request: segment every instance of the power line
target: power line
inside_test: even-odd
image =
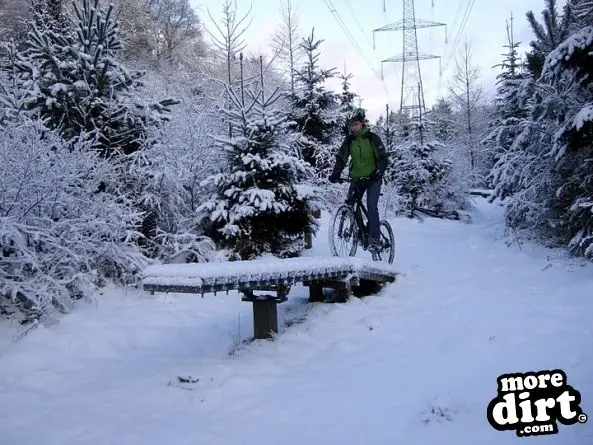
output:
[[[332,14],[337,21],[342,30],[350,41],[354,48],[363,59],[371,68],[374,72],[374,68],[372,68],[372,62],[369,62],[364,53],[352,35],[349,31],[345,26],[342,20],[334,6],[331,0],[324,0],[324,2],[329,9]]]
[[[452,46],[448,54],[445,58],[445,63],[442,69],[442,73],[446,72],[449,65],[454,58],[455,51],[462,35],[472,10],[475,0],[469,0],[467,5],[463,14],[462,22],[456,35]],[[462,7],[461,5],[464,3],[464,0],[461,0],[459,4],[458,10],[456,14],[457,16]],[[440,97],[442,86],[439,80],[438,94]]]
[[[453,22],[451,27],[451,31],[450,35],[454,34],[456,30],[455,28],[457,24],[463,6],[466,0],[459,0],[456,12],[455,13]],[[447,39],[446,46],[448,46],[448,43],[449,39]]]
[[[456,24],[460,13],[462,8],[462,6],[465,1],[466,0],[460,0],[458,4],[457,11],[456,9],[454,20],[452,24],[452,28],[453,30]]]
[[[367,64],[371,68],[371,72],[375,72],[373,65],[366,56],[354,38],[345,25],[339,14],[333,4],[331,0],[324,0],[324,2],[338,23],[342,30],[346,35],[352,45],[359,55]],[[382,81],[384,89],[386,94],[389,95],[386,84]]]
[[[462,23],[458,32],[448,56],[446,59],[444,70],[446,70],[449,64],[454,57],[454,53],[458,44],[460,40],[472,10],[475,0],[470,0],[466,8],[463,19],[462,18]]]
[[[451,44],[448,49],[444,58],[445,62],[447,62],[451,53],[454,52],[455,45],[457,41],[458,37],[460,33],[463,28],[462,21],[463,23],[463,16],[465,16],[465,12],[460,16],[461,11],[466,0],[461,0],[458,5],[458,8],[456,12],[453,28],[451,34],[452,39],[451,40]],[[465,7],[465,11],[467,11],[469,4],[469,0],[467,0],[467,4]],[[459,18],[461,18],[460,24],[458,22]],[[458,25],[457,29],[454,25]]]
[[[352,7],[350,0],[343,0],[343,1],[348,9],[351,16],[362,35],[365,37],[365,43],[371,43],[371,47],[372,47],[372,43],[365,30],[362,25],[358,19],[354,10]]]
[[[393,22],[390,19],[389,13],[387,11],[386,4],[386,0],[383,0],[383,18],[385,22],[389,23]],[[385,89],[387,89],[387,85],[384,78],[383,71],[383,66],[381,66],[381,79],[385,86]],[[391,33],[389,33],[388,36],[388,42],[390,49],[393,45],[393,43]],[[390,95],[388,95],[388,102],[390,98]]]

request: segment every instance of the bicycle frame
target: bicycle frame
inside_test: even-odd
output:
[[[358,229],[358,236],[363,244],[363,248],[367,249],[366,248],[368,244],[368,214],[367,210],[363,204],[361,199],[357,197],[355,203],[353,207],[354,214]],[[367,223],[364,222],[363,213],[367,221]]]
[[[346,202],[346,203],[352,207],[354,215],[358,230],[358,237],[362,244],[363,249],[367,250],[368,246],[368,211],[362,202],[362,198],[355,189],[353,194],[354,200],[352,204],[349,197]],[[366,218],[367,223],[365,224],[364,218]]]

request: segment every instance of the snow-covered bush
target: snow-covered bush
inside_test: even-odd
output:
[[[386,184],[388,200],[387,205],[388,210],[410,215],[417,209],[424,209],[437,216],[455,215],[457,211],[467,208],[469,204],[468,197],[468,165],[452,143],[453,132],[449,120],[434,113],[430,120],[425,118],[420,126],[420,121],[403,114],[390,112],[389,119],[382,118],[378,121],[377,132],[385,139],[390,158],[390,164],[386,174]]]
[[[443,161],[438,161],[433,155],[439,144],[427,143],[423,145],[412,143],[408,145],[400,146],[394,153],[394,159],[391,167],[388,172],[388,180],[394,185],[398,198],[400,210],[410,212],[419,208],[441,210],[444,205],[443,200],[441,183],[449,172],[450,163]]]
[[[22,119],[20,123],[11,123],[10,130],[2,128],[0,132],[0,271],[0,305],[18,310],[30,318],[40,317],[50,320],[57,311],[64,312],[71,308],[73,298],[90,298],[96,286],[102,285],[106,279],[122,283],[128,280],[147,262],[135,246],[139,234],[134,230],[142,217],[134,211],[128,196],[117,193],[117,175],[114,167],[89,148],[92,142],[80,139],[72,144],[66,144],[59,135],[43,126],[40,122]],[[105,184],[108,190],[99,192],[99,184]]]

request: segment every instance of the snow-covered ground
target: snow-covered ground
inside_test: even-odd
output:
[[[17,331],[6,324],[0,326],[4,342],[0,350],[0,445],[108,445],[312,444],[499,445],[520,443],[578,445],[593,444],[593,422],[560,427],[559,435],[518,439],[514,432],[497,432],[487,423],[486,406],[495,396],[499,374],[561,368],[567,373],[568,383],[581,392],[583,412],[593,416],[593,265],[529,244],[507,246],[502,239],[502,209],[478,198],[472,224],[428,219],[423,222],[393,219],[397,244],[396,264],[402,276],[378,295],[339,304],[306,303],[306,289],[296,288],[279,308],[283,324],[278,340],[241,343],[251,335],[251,307],[234,292],[201,298],[190,295],[149,295],[138,291],[108,290],[96,306],[84,305],[56,326],[36,329],[16,343],[5,341]],[[327,254],[326,221],[309,255]]]

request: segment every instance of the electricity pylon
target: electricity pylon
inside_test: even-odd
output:
[[[402,0],[403,4],[403,19],[388,25],[373,30],[373,43],[375,46],[375,33],[378,32],[402,30],[403,38],[403,53],[381,61],[382,63],[397,62],[402,62],[402,74],[401,93],[400,112],[411,110],[411,116],[418,116],[422,111],[426,110],[424,96],[420,66],[420,60],[440,58],[440,56],[418,52],[417,29],[442,26],[447,24],[415,18],[415,11],[414,0]]]

